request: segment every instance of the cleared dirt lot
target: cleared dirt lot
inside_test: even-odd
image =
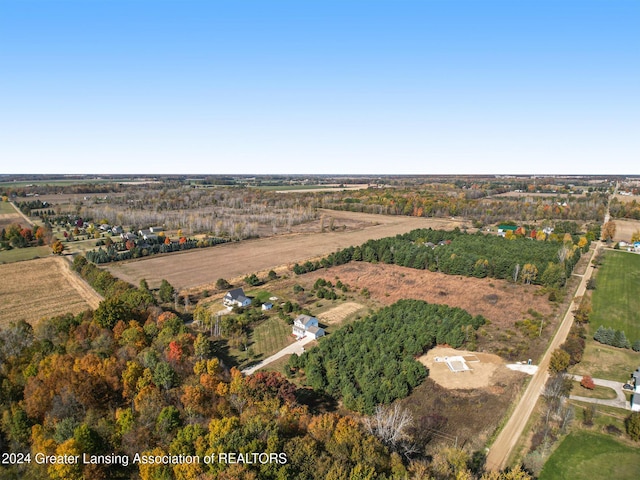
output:
[[[440,346],[430,350],[417,360],[429,369],[429,377],[438,384],[448,389],[462,389],[491,387],[513,377],[513,372],[506,367],[504,360],[497,355],[459,350]],[[472,370],[468,371],[455,373],[451,371],[445,362],[436,362],[435,358],[451,357],[453,356],[463,356]]]
[[[83,294],[79,293],[79,279],[75,278],[69,270],[68,263],[62,258],[50,257],[11,264],[0,265],[0,276],[3,280],[0,284],[0,297],[2,301],[2,307],[0,311],[0,327],[21,320],[34,324],[43,318],[47,318],[69,312],[78,313],[95,305],[94,301],[88,302],[87,298],[92,299],[91,295],[97,295],[89,289]]]
[[[151,287],[158,287],[162,279],[166,279],[175,287],[179,289],[198,287],[212,289],[218,277],[231,280],[256,272],[264,272],[279,266],[285,266],[319,257],[352,245],[359,245],[370,239],[376,239],[407,232],[417,228],[445,228],[452,229],[456,226],[464,226],[463,222],[454,220],[368,214],[350,212],[322,211],[326,218],[334,218],[334,231],[326,231],[320,234],[318,226],[311,232],[226,244],[206,249],[201,249],[109,265],[105,267],[113,274],[135,285],[139,283],[140,279],[145,278]],[[330,225],[325,219],[325,225]]]
[[[312,284],[318,277],[332,280],[337,277],[353,290],[360,291],[364,288],[368,289],[372,297],[384,305],[390,305],[401,299],[420,299],[432,303],[444,304],[462,308],[474,315],[480,314],[491,320],[494,325],[511,326],[515,320],[520,320],[530,307],[544,315],[550,314],[552,310],[545,296],[534,295],[540,287],[529,285],[514,285],[504,281],[489,278],[481,279],[449,275],[387,264],[372,264],[364,262],[352,262],[345,265],[320,270],[303,276]]]

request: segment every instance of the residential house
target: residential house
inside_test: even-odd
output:
[[[149,229],[143,229],[138,232],[139,236],[148,241],[155,241],[158,239],[158,235],[154,233]]]
[[[125,242],[130,240],[135,241],[138,239],[138,236],[131,232],[126,232],[128,233],[121,233],[120,236]]]
[[[634,411],[640,412],[640,366],[632,373],[631,378],[632,378],[630,383],[634,386],[634,389],[630,401],[631,410]]]
[[[111,233],[114,235],[119,235],[123,233],[123,228],[120,226],[114,226],[113,228],[112,226]]]
[[[155,226],[154,228],[153,226],[149,228],[149,229],[151,233],[160,234],[158,233],[164,232],[164,228],[159,226]]]
[[[508,225],[500,224],[498,227],[498,235],[503,237],[505,236],[507,231],[515,232],[515,231],[519,227],[512,225]]]
[[[99,229],[106,232],[110,231],[112,227],[108,224],[103,224],[99,226]]]
[[[269,302],[265,302],[267,303],[263,303],[261,307],[262,310],[265,311],[271,310],[273,308],[273,304]]]
[[[251,305],[251,299],[246,296],[242,288],[231,289],[224,297],[223,299],[223,303],[230,311],[234,306],[245,307]]]
[[[324,336],[325,333],[323,329],[319,327],[317,318],[309,316],[310,315],[301,314],[294,320],[293,329],[293,335],[300,339],[304,337],[317,338]]]

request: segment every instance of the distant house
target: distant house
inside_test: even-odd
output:
[[[121,233],[120,236],[125,242],[130,240],[134,241],[138,239],[138,236],[133,233],[129,232],[125,233]]]
[[[237,288],[227,292],[223,299],[223,303],[228,309],[232,309],[234,306],[245,307],[251,305],[251,299],[246,296],[242,288]]]
[[[263,303],[261,307],[262,310],[265,311],[271,310],[273,308],[273,304],[269,302],[265,302],[267,303]]]
[[[103,224],[99,226],[99,229],[106,232],[110,231],[112,227],[108,224]]]
[[[149,229],[151,233],[153,233],[157,234],[163,232],[164,232],[164,228],[159,226],[154,226],[156,227],[150,227]]]
[[[300,339],[304,337],[317,338],[324,336],[325,333],[323,329],[319,327],[317,318],[302,314],[294,319],[293,330],[293,335]]]
[[[634,242],[633,246],[636,253],[640,253],[640,242]]]
[[[120,226],[114,226],[113,228],[112,226],[111,233],[114,235],[119,235],[123,233],[123,228]]]
[[[516,231],[518,227],[513,225],[509,225],[501,224],[499,225],[498,226],[498,235],[503,237],[505,236],[507,231],[515,232]]]
[[[634,411],[640,412],[640,366],[632,373],[631,378],[631,383],[634,388],[630,401],[631,410]]]
[[[154,241],[158,239],[158,235],[154,233],[149,229],[143,229],[138,232],[139,236],[148,241]]]

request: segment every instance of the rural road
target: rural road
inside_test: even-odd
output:
[[[14,202],[9,202],[13,207],[16,211],[18,215],[20,215],[28,224],[28,225],[32,227],[35,226],[35,225],[29,217],[24,214],[15,204]]]
[[[294,343],[286,347],[278,352],[255,365],[242,371],[242,374],[249,375],[261,368],[272,362],[273,362],[286,355],[289,355],[295,353],[299,355],[304,352],[304,345],[305,345],[313,341],[314,339],[310,337],[305,337],[300,340],[298,340]]]
[[[502,470],[521,435],[542,391],[549,376],[548,368],[552,352],[565,342],[573,321],[573,311],[577,306],[573,299],[560,325],[541,361],[538,370],[531,380],[514,411],[490,448],[486,460],[486,469],[490,471]],[[591,261],[601,246],[600,242],[594,242],[596,245],[591,254],[587,268],[575,293],[574,298],[584,295],[587,283],[593,273]]]

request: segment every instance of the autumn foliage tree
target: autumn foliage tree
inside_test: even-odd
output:
[[[584,377],[583,375],[580,385],[583,387],[587,389],[592,390],[596,387],[594,381],[591,376],[585,375]]]
[[[612,241],[616,233],[616,225],[614,221],[609,221],[603,225],[602,232],[602,237],[605,241],[609,242]]]
[[[65,248],[64,244],[59,240],[56,240],[51,246],[53,254],[60,255],[62,254]]]

